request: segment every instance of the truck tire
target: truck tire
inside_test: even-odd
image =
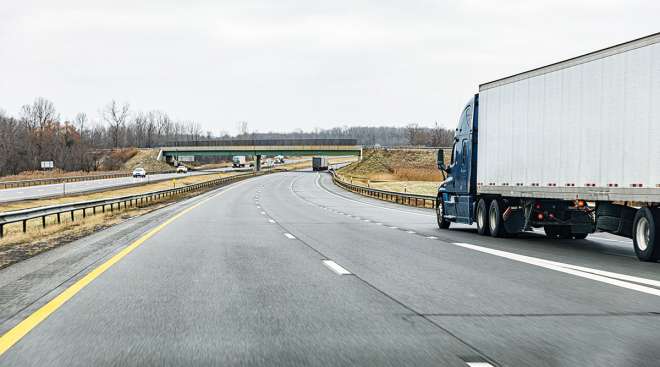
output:
[[[483,235],[489,235],[490,231],[488,215],[488,205],[487,201],[483,198],[478,201],[476,209],[475,217],[477,224],[477,228],[478,234]]]
[[[639,260],[644,261],[656,261],[660,259],[660,239],[658,236],[658,232],[660,228],[658,221],[657,209],[653,212],[650,208],[644,207],[638,210],[634,218],[632,236],[635,251]]]
[[[450,222],[445,219],[443,215],[445,211],[444,206],[444,202],[441,196],[437,196],[436,212],[437,222],[440,229],[448,229],[450,226]]]
[[[489,205],[488,218],[488,224],[490,231],[490,235],[493,237],[503,237],[507,235],[506,229],[505,229],[502,216],[503,211],[502,208],[503,206],[500,200],[494,198]]]

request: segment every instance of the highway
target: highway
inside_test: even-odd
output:
[[[629,241],[602,233],[579,241],[545,239],[541,232],[505,239],[478,236],[474,228],[465,226],[439,231],[432,210],[406,207],[358,196],[335,187],[326,173],[288,172],[254,178],[163,208],[0,270],[0,366],[181,365],[272,366],[657,366],[660,359],[660,265],[637,261]]]
[[[151,174],[144,178],[125,177],[74,182],[32,186],[30,186],[0,190],[0,203],[35,199],[80,193],[98,191],[125,186],[145,184],[151,182],[183,177],[197,175],[219,172],[249,171],[253,168],[248,167],[242,168],[225,167],[223,168],[207,169],[199,171],[190,171],[186,174],[178,173],[156,174]],[[286,159],[285,164],[292,164],[305,161],[307,159]]]
[[[249,171],[250,168],[235,169],[231,167],[224,168],[212,169],[201,171],[190,171],[184,174],[180,173],[151,174],[144,178],[125,177],[63,183],[22,187],[0,190],[0,202],[10,202],[14,201],[35,199],[79,193],[90,192],[132,185],[138,185],[175,178],[205,174],[213,172]]]

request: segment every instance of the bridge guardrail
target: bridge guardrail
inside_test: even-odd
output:
[[[357,193],[362,195],[379,199],[385,201],[394,202],[399,204],[417,207],[432,208],[436,207],[436,196],[405,193],[390,191],[375,189],[349,183],[344,181],[332,170],[332,179],[335,184],[349,191]]]
[[[101,174],[97,175],[75,176],[51,178],[24,180],[0,181],[0,189],[5,189],[41,185],[61,183],[85,181],[115,178],[128,177],[132,176],[132,172],[121,172],[123,173]],[[164,170],[166,171],[148,172],[148,174],[157,174],[176,173],[176,170]]]
[[[4,226],[13,223],[22,222],[23,226],[23,232],[27,232],[27,221],[30,220],[41,218],[42,222],[42,227],[46,228],[46,217],[56,215],[58,225],[61,221],[61,215],[69,213],[72,221],[75,221],[75,211],[82,211],[84,219],[87,214],[87,210],[92,210],[92,214],[96,214],[97,208],[101,208],[103,213],[109,205],[110,211],[114,211],[116,204],[117,210],[121,210],[121,204],[124,203],[124,208],[130,207],[135,207],[140,204],[163,198],[197,190],[209,187],[225,185],[229,183],[252,177],[263,175],[270,172],[260,173],[253,172],[249,173],[230,176],[176,188],[154,191],[146,193],[103,199],[94,200],[50,206],[31,208],[22,210],[0,213],[0,238],[4,237]]]

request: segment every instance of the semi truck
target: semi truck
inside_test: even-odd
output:
[[[660,260],[660,33],[483,84],[462,110],[455,133],[450,162],[445,163],[443,150],[439,149],[437,163],[445,178],[439,186],[436,203],[437,224],[442,229],[450,228],[451,223],[476,224],[478,234],[498,237],[509,236],[542,227],[547,237],[579,240],[596,231],[608,232],[632,239],[636,256],[643,261]]]
[[[232,161],[232,165],[234,168],[245,167],[247,163],[246,158],[245,156],[233,156]]]
[[[328,169],[328,162],[327,157],[313,157],[312,160],[312,167],[313,171],[324,171]]]

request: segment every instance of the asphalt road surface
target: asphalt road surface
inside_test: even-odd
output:
[[[598,233],[586,240],[546,240],[539,232],[505,240],[478,236],[473,228],[464,226],[449,230],[438,230],[433,211],[399,206],[350,194],[334,186],[326,174],[289,172],[250,179],[131,220],[0,271],[0,312],[3,347],[14,334],[13,344],[0,357],[1,366],[179,365],[342,366],[656,366],[660,363],[660,265],[638,262],[627,240]],[[84,279],[93,279],[77,293],[71,290]],[[96,267],[112,262],[105,272],[94,275]]]
[[[185,174],[179,173],[157,174],[151,174],[144,178],[123,177],[119,178],[104,179],[74,182],[32,186],[7,189],[0,190],[0,202],[6,202],[64,195],[67,194],[87,192],[137,184],[141,184],[175,178],[204,174],[211,172],[222,172],[250,170],[250,168],[242,169],[235,169],[229,167],[216,169],[200,171],[191,171]]]

